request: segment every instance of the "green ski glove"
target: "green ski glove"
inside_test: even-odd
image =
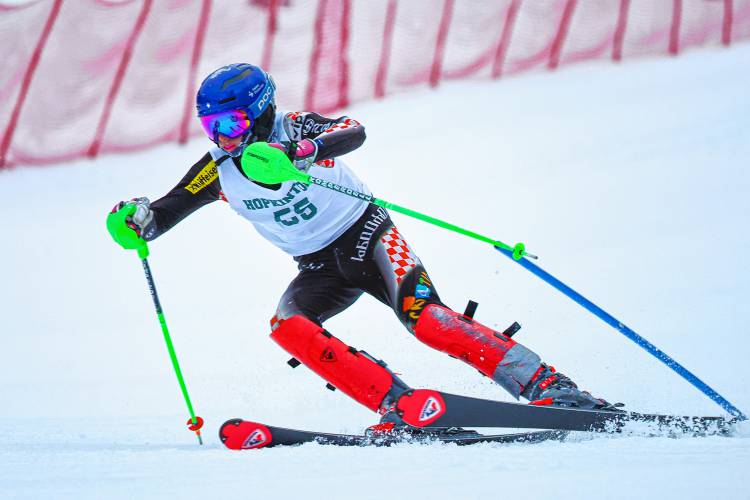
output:
[[[120,202],[113,207],[112,211],[108,214],[106,222],[107,228],[114,241],[125,249],[130,249],[137,250],[142,259],[148,255],[148,249],[146,241],[140,237],[140,228],[133,220],[133,216],[139,208],[137,200],[127,202]]]

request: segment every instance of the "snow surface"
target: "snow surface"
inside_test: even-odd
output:
[[[289,357],[269,339],[268,320],[295,270],[292,260],[271,246],[221,202],[202,209],[152,245],[151,267],[197,413],[206,419],[204,448],[182,427],[186,416],[138,259],[113,245],[104,228],[105,214],[116,201],[139,195],[159,198],[209,146],[197,140],[185,147],[167,146],[141,154],[108,157],[51,168],[21,168],[0,174],[2,346],[0,356],[0,498],[288,498],[487,498],[749,498],[750,430],[745,425],[734,438],[676,439],[632,437],[580,437],[569,442],[532,445],[403,445],[384,450],[314,446],[237,453],[225,450],[216,437],[218,426],[231,416],[332,432],[358,432],[377,418],[302,367],[293,371],[284,363]],[[367,125],[368,142],[347,159],[376,195],[514,244],[519,240],[541,257],[540,265],[588,297],[688,367],[745,412],[750,411],[746,364],[750,356],[750,273],[748,269],[750,193],[750,44],[691,53],[674,59],[588,64],[494,82],[457,83],[354,107],[347,112]],[[627,339],[485,244],[394,214],[398,226],[424,262],[445,301],[460,310],[469,298],[479,301],[478,321],[502,329],[516,319],[525,326],[516,337],[593,393],[642,411],[721,414],[720,408]],[[430,349],[406,333],[390,311],[367,296],[325,326],[338,337],[387,361],[409,384],[510,401],[510,396],[468,367]]]

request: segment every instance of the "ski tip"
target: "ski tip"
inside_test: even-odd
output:
[[[272,435],[269,429],[265,425],[240,419],[231,419],[222,424],[219,430],[219,437],[221,441],[227,448],[235,450],[244,450],[261,448],[270,445],[272,441]]]

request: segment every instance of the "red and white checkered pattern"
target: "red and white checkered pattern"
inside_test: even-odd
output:
[[[396,275],[398,284],[400,284],[403,278],[408,272],[419,264],[419,260],[409,247],[398,231],[396,227],[394,226],[383,234],[381,238],[381,242],[385,247],[393,270]]]

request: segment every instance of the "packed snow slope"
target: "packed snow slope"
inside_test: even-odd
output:
[[[388,449],[343,449],[316,445],[235,453],[224,449],[217,439],[217,427],[227,418],[242,417],[282,426],[357,432],[378,418],[340,393],[325,390],[323,381],[303,367],[292,371],[285,363],[289,356],[270,341],[268,321],[296,268],[292,260],[263,240],[223,202],[199,210],[151,246],[151,267],[196,411],[206,419],[204,447],[182,426],[187,417],[137,256],[116,246],[105,231],[104,218],[115,202],[135,196],[159,197],[175,184],[210,144],[199,140],[184,147],[168,146],[133,156],[113,156],[50,168],[28,168],[0,173],[2,347],[0,354],[0,498],[290,498],[407,498],[531,498],[746,498],[750,448],[747,428],[733,438],[679,439],[628,437],[586,439],[536,445],[400,446]],[[491,82],[456,83],[351,108],[346,113],[367,125],[368,140],[346,160],[378,196],[511,243],[523,240],[540,265],[593,300],[689,368],[745,412],[750,411],[746,364],[750,356],[750,196],[750,44],[689,53],[677,58],[578,66]],[[641,411],[720,415],[719,407],[627,339],[487,245],[396,214],[395,223],[424,262],[446,303],[461,310],[470,298],[480,303],[476,319],[501,330],[516,319],[525,327],[515,337],[593,393]],[[511,398],[474,370],[421,344],[404,330],[391,311],[367,296],[325,326],[344,341],[383,359],[411,385],[504,400]]]

